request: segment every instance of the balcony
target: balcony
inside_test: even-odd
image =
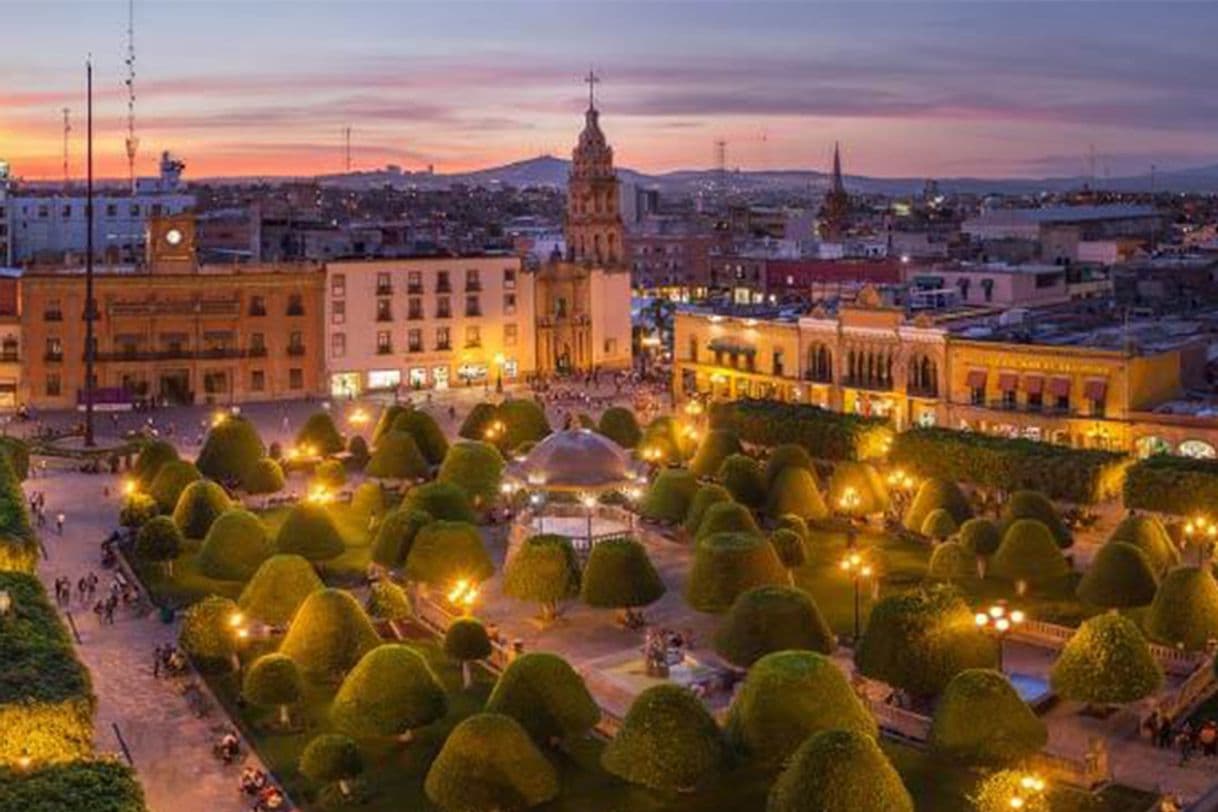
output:
[[[267,314],[267,309],[263,306],[251,306],[249,309],[249,315],[252,317],[265,317]]]
[[[386,311],[382,311],[377,313],[375,321],[377,322],[383,323],[392,321],[392,314]]]
[[[435,347],[436,351],[451,351],[452,347],[450,342],[444,342],[442,343],[437,343]]]
[[[803,375],[803,380],[808,382],[826,384],[833,384],[832,375],[818,374],[808,371]]]
[[[1067,405],[1063,406],[1044,404],[1013,403],[1004,401],[1000,399],[995,399],[983,404],[972,404],[972,405],[996,411],[1016,412],[1049,416],[1081,416],[1080,412]]]
[[[376,288],[376,295],[381,296],[388,296],[393,294],[393,288],[391,284],[378,284]]]
[[[478,340],[466,341],[465,346],[464,344],[465,349],[480,349],[482,346],[480,339]]]
[[[467,318],[472,317],[481,317],[483,314],[481,307],[467,307],[465,310],[465,315]]]
[[[452,317],[450,308],[440,308],[442,309],[437,309],[436,314],[436,319],[449,319]]]
[[[287,356],[297,357],[305,355],[307,349],[302,345],[292,345],[287,348]]]
[[[17,351],[11,352],[0,352],[0,362],[9,363],[16,363],[20,360]]]
[[[414,354],[425,352],[423,347],[420,343],[419,345],[412,345],[408,346],[407,352]]]
[[[393,353],[392,346],[384,345],[379,345],[376,349],[376,355],[390,355]]]
[[[58,310],[48,310],[44,312],[44,321],[49,322],[61,322],[63,319],[62,311]]]
[[[420,282],[419,284],[408,284],[407,289],[408,294],[413,295],[419,295],[423,294],[424,290],[423,286]]]
[[[407,319],[412,321],[423,320],[425,315],[421,309],[412,309],[408,311]]]
[[[452,288],[451,283],[448,281],[442,280],[437,282],[436,289],[436,293],[452,293]]]

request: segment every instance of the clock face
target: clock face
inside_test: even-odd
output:
[[[175,227],[166,232],[165,239],[168,244],[172,246],[177,246],[182,242],[183,236],[181,231]]]

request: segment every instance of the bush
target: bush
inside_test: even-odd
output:
[[[353,435],[348,442],[347,449],[349,456],[349,463],[354,470],[363,470],[367,465],[370,459],[371,453],[367,442],[361,435]]]
[[[776,529],[783,529],[792,531],[800,537],[805,543],[809,542],[811,537],[807,523],[801,516],[794,514],[783,514],[777,518],[775,525]]]
[[[995,771],[983,778],[978,784],[972,800],[976,812],[1011,812],[1011,798],[1018,797],[1024,801],[1019,808],[1020,812],[1053,812],[1050,794],[1042,791],[1030,792],[1023,786],[1028,773],[1021,769]]]
[[[354,597],[342,589],[325,588],[310,593],[297,611],[278,651],[293,659],[305,674],[315,678],[327,678],[346,673],[369,651],[379,645],[380,639],[364,611]]]
[[[204,538],[214,521],[233,505],[223,488],[214,482],[207,480],[199,480],[188,485],[183,491],[173,511],[173,520],[186,538],[195,539]]]
[[[923,535],[942,541],[952,536],[959,530],[954,517],[946,510],[941,508],[935,510],[928,514],[920,530]]]
[[[919,488],[904,517],[903,524],[906,529],[916,533],[922,533],[926,518],[936,510],[945,510],[958,526],[972,518],[972,509],[967,499],[954,481],[930,478],[925,480]]]
[[[371,477],[408,480],[420,479],[426,477],[429,471],[427,463],[412,437],[408,433],[392,430],[383,435],[377,443],[375,450],[365,469],[365,473]]]
[[[384,492],[380,484],[372,481],[365,481],[354,489],[351,504],[351,513],[362,521],[366,522],[373,517],[380,518],[385,511],[386,506]]]
[[[405,574],[410,580],[423,583],[435,588],[446,589],[459,580],[483,581],[494,575],[494,566],[483,545],[479,532],[475,526],[464,522],[436,521],[423,527],[416,535],[405,562]]]
[[[778,476],[785,468],[792,467],[802,468],[815,475],[815,466],[811,457],[803,446],[796,444],[784,444],[773,448],[765,461],[764,474],[765,483],[767,488],[771,487]]]
[[[1002,520],[1004,525],[1009,527],[1012,523],[1020,519],[1030,519],[1040,522],[1049,530],[1060,547],[1067,548],[1072,545],[1072,535],[1061,519],[1054,505],[1041,492],[1024,490],[1014,493],[1003,507]]]
[[[1000,546],[992,560],[992,571],[994,575],[1016,583],[1018,591],[1022,592],[1022,583],[1040,584],[1064,577],[1070,572],[1070,566],[1047,527],[1039,521],[1032,519],[1018,519],[1007,528]]]
[[[1179,563],[1179,555],[1167,531],[1159,520],[1152,516],[1131,515],[1124,518],[1111,535],[1109,540],[1129,543],[1139,548],[1146,556],[1156,576],[1160,577]]]
[[[1146,630],[1150,637],[1163,643],[1193,651],[1205,650],[1209,639],[1218,638],[1218,584],[1209,570],[1182,566],[1169,571],[1159,586],[1145,620]]]
[[[780,651],[761,658],[750,669],[730,708],[727,723],[727,736],[735,747],[762,766],[773,767],[783,764],[810,735],[829,729],[847,730],[867,737],[875,737],[878,733],[876,723],[851,686],[842,670],[828,657],[811,651]]]
[[[488,403],[478,403],[467,415],[459,428],[458,435],[466,439],[481,441],[485,439],[487,428],[497,419],[495,406]]]
[[[444,717],[448,707],[444,689],[424,658],[412,648],[398,644],[384,644],[373,649],[364,656],[345,678],[331,706],[330,716],[337,730],[357,738],[378,737],[396,737],[408,741],[413,730],[430,724]]]
[[[119,524],[124,527],[137,529],[158,515],[158,506],[154,498],[146,494],[137,492],[126,496],[120,509]]]
[[[724,460],[717,474],[724,487],[737,502],[755,509],[762,507],[766,500],[767,489],[758,461],[744,454],[732,454]]]
[[[358,776],[363,770],[363,763],[358,749],[354,741],[346,736],[338,734],[321,734],[310,740],[301,754],[298,766],[300,773],[317,784],[326,785],[338,782],[343,789],[343,795],[347,793],[346,782]]]
[[[643,516],[653,520],[676,524],[683,522],[689,511],[689,507],[698,488],[697,478],[687,470],[674,468],[661,470],[649,487],[641,503],[640,510]]]
[[[929,578],[950,581],[960,581],[975,578],[977,574],[975,556],[957,541],[949,541],[936,545],[932,553],[928,565],[927,574]]]
[[[516,719],[535,741],[543,744],[558,738],[581,735],[590,730],[600,719],[600,710],[588,692],[581,676],[562,658],[554,654],[530,651],[514,659],[501,674],[486,703],[486,712],[503,714]]]
[[[227,416],[210,430],[195,464],[201,474],[209,478],[225,481],[239,481],[243,473],[265,455],[265,446],[254,425],[242,416]]]
[[[190,655],[197,667],[204,671],[218,671],[232,666],[237,650],[237,636],[231,620],[240,615],[237,605],[231,600],[214,594],[194,604],[186,610],[179,632],[178,642],[184,652]]]
[[[292,659],[282,654],[272,653],[259,657],[247,670],[242,687],[242,696],[252,704],[262,707],[277,707],[280,712],[281,720],[285,725],[288,721],[287,706],[300,702],[303,692],[303,685],[299,670]]]
[[[425,411],[409,409],[400,414],[393,422],[394,430],[405,432],[412,436],[419,450],[430,465],[438,465],[443,461],[449,449],[449,445],[443,431],[433,417]]]
[[[778,473],[769,489],[766,507],[766,513],[772,517],[787,515],[794,515],[804,519],[819,520],[827,517],[830,513],[816,485],[816,479],[810,471],[796,466],[788,466]]]
[[[482,713],[468,717],[455,727],[429,768],[424,784],[424,790],[429,800],[447,812],[487,812],[528,809],[556,798],[560,792],[556,770],[536,747],[516,721],[500,714]]]
[[[286,482],[283,470],[278,462],[268,457],[261,458],[245,472],[242,482],[242,486],[247,493],[254,495],[262,495],[275,493],[282,490]]]
[[[967,551],[976,556],[987,557],[994,554],[1001,544],[1002,535],[996,523],[982,517],[967,520],[961,527],[958,536],[958,541]]]
[[[860,673],[919,696],[933,696],[941,692],[956,674],[969,668],[993,668],[998,660],[995,643],[976,627],[971,609],[955,590],[945,585],[887,596],[874,605],[861,639],[855,649],[855,664]]]
[[[447,656],[459,662],[477,661],[489,657],[492,652],[492,645],[485,627],[481,622],[472,618],[456,618],[445,633],[443,647]]]
[[[772,584],[785,584],[789,579],[772,545],[764,538],[755,534],[726,533],[709,536],[699,541],[695,551],[694,561],[686,587],[686,601],[690,607],[702,612],[719,613],[726,611],[741,593],[754,587]]]
[[[270,557],[275,551],[268,533],[260,519],[244,509],[234,508],[222,514],[212,525],[208,531],[199,552],[198,563],[200,572],[208,577],[223,580],[245,581],[251,577],[266,559]]]
[[[725,761],[725,748],[718,726],[702,701],[686,688],[669,683],[649,687],[635,698],[620,729],[602,752],[601,762],[605,770],[629,782],[662,791],[691,790],[704,778],[718,770]]]
[[[82,809],[91,812],[148,812],[143,791],[132,769],[113,759],[102,759],[94,761],[79,760],[37,768],[34,772],[23,774],[19,777],[10,775],[0,780],[0,810],[7,812],[75,812]]]
[[[743,449],[737,436],[729,430],[716,429],[707,432],[689,466],[690,471],[699,477],[709,477],[715,475],[719,470],[724,460],[730,455],[742,453]]]
[[[1089,504],[1112,498],[1120,492],[1127,460],[1123,454],[1105,451],[1077,449],[1049,443],[940,428],[914,428],[897,435],[891,448],[890,461],[923,476],[954,482],[966,482],[991,489],[1008,490],[1015,487],[1037,490],[1052,498],[1068,502]]]
[[[132,473],[140,488],[145,489],[149,488],[159,472],[165,464],[179,460],[179,455],[175,445],[165,440],[153,440],[143,445],[132,466]]]
[[[1137,701],[1153,694],[1163,685],[1163,674],[1142,634],[1131,620],[1115,613],[1106,613],[1085,621],[1066,644],[1050,672],[1052,690],[1064,699],[1088,703],[1121,704]]]
[[[760,535],[760,530],[751,512],[744,506],[736,502],[728,501],[711,505],[705,512],[696,535],[699,540],[717,533],[746,533]]]
[[[866,463],[848,462],[839,462],[835,467],[829,483],[829,493],[832,504],[836,506],[841,505],[843,496],[852,490],[857,496],[857,506],[848,511],[853,515],[866,515],[883,512],[889,508],[889,498],[886,485],[874,467]]]
[[[629,609],[649,605],[659,599],[666,591],[664,583],[648,557],[644,546],[634,538],[611,538],[593,545],[582,576],[581,597],[584,603],[595,608]]]
[[[465,441],[452,445],[438,472],[438,480],[461,488],[468,496],[473,507],[481,507],[494,502],[498,497],[504,462],[502,457],[495,447],[483,442]]]
[[[202,478],[200,473],[192,463],[181,460],[174,460],[162,465],[149,488],[149,494],[157,503],[159,510],[163,513],[172,513],[186,487]]]
[[[1080,581],[1076,591],[1079,599],[1092,605],[1107,608],[1129,608],[1148,605],[1154,600],[1158,585],[1156,576],[1146,556],[1139,548],[1127,543],[1110,541],[1102,546]]]
[[[310,563],[298,555],[273,555],[262,563],[241,592],[238,602],[240,609],[249,616],[271,625],[282,625],[290,623],[302,603],[313,593],[323,588],[323,584]]]
[[[1218,501],[1218,464],[1213,460],[1196,459],[1167,455],[1155,455],[1129,466],[1123,485],[1123,500],[1127,508],[1148,510],[1184,516],[1209,512]]]
[[[698,488],[692,499],[683,525],[685,530],[691,534],[696,534],[706,510],[711,506],[717,503],[732,501],[732,497],[727,489],[717,484],[704,484]]]
[[[1001,672],[987,669],[970,669],[957,674],[948,684],[935,709],[928,744],[932,752],[959,765],[993,767],[1013,765],[1033,756],[1044,747],[1048,739],[1047,727],[1020,696]]]
[[[371,436],[373,446],[379,441],[384,434],[392,429],[398,417],[410,410],[410,407],[398,404],[391,404],[384,407],[379,416]]]
[[[506,562],[503,580],[503,592],[510,597],[523,601],[541,604],[544,618],[556,617],[560,601],[579,595],[580,575],[578,562],[570,539],[562,535],[542,534],[527,538]]]
[[[658,458],[662,463],[671,464],[680,464],[685,458],[684,448],[686,444],[678,434],[677,422],[671,416],[662,416],[653,419],[644,432],[639,448],[642,451],[649,450],[658,452]]]
[[[790,570],[798,568],[804,565],[808,558],[805,540],[795,531],[783,528],[778,528],[770,535],[769,540],[784,567]]]
[[[616,443],[621,447],[627,449],[632,449],[637,446],[642,438],[642,432],[632,411],[623,407],[610,407],[603,412],[596,430]]]
[[[803,590],[786,586],[760,586],[741,593],[732,605],[715,634],[714,643],[716,652],[728,662],[740,668],[747,668],[765,655],[784,650],[805,650],[831,655],[836,645],[835,636],[811,596]]]
[[[309,416],[296,435],[295,442],[297,447],[310,446],[315,449],[319,455],[326,456],[339,453],[344,450],[344,441],[330,414],[324,411],[314,413]]]
[[[840,413],[809,405],[763,400],[742,400],[729,403],[714,404],[711,411],[711,421],[713,426],[734,429],[742,441],[756,445],[773,446],[794,443],[805,448],[813,458],[843,460],[867,459],[882,455],[892,436],[892,430],[887,420]]]
[[[476,521],[476,517],[464,490],[450,483],[444,482],[432,482],[417,486],[408,491],[399,509],[426,513],[435,519],[472,523]]]
[[[317,465],[313,472],[312,481],[315,485],[334,490],[340,489],[347,483],[347,475],[345,467],[340,461],[331,459],[324,461]]]
[[[401,621],[411,619],[414,615],[410,600],[403,589],[391,581],[381,578],[371,584],[367,607],[368,614],[373,618],[390,621]]]
[[[914,804],[900,777],[872,738],[844,730],[828,730],[814,735],[799,747],[789,764],[771,788],[767,808],[768,812],[821,812],[825,810],[852,810],[882,812],[913,812]]]
[[[509,398],[503,401],[495,411],[496,418],[504,424],[505,430],[500,442],[502,447],[514,449],[523,444],[539,442],[552,432],[544,411],[534,400]]]
[[[275,548],[278,553],[298,555],[312,561],[324,561],[342,554],[346,547],[326,505],[303,502],[292,507],[276,535]]]
[[[384,567],[391,569],[398,568],[404,564],[418,531],[433,520],[430,514],[420,510],[409,509],[403,506],[390,512],[378,526],[371,553],[372,560]]]
[[[176,524],[169,517],[157,516],[145,523],[137,533],[134,548],[135,555],[143,561],[172,564],[180,553],[183,545],[183,537]]]

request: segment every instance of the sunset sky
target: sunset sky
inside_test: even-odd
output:
[[[711,166],[717,137],[727,139],[728,164],[745,168],[827,168],[833,140],[841,140],[848,173],[893,176],[1033,176],[1083,173],[1093,144],[1099,173],[1121,174],[1218,163],[1218,3],[854,3],[848,6],[807,2],[421,2],[358,0],[136,0],[139,172],[150,175],[163,148],[187,160],[187,177],[246,174],[317,174],[343,169],[342,128],[351,125],[356,168],[398,165],[449,172],[547,154],[569,155],[587,98],[581,76],[592,65],[603,76],[598,103],[619,164],[646,171]],[[98,172],[123,175],[125,0],[0,0],[5,45],[0,50],[0,154],[23,178],[61,177],[61,107],[73,108],[72,172],[83,168],[83,63],[94,54]]]

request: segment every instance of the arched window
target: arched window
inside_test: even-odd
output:
[[[1177,450],[1178,455],[1198,459],[1212,459],[1218,456],[1214,446],[1206,442],[1198,440],[1188,440],[1181,443]]]

